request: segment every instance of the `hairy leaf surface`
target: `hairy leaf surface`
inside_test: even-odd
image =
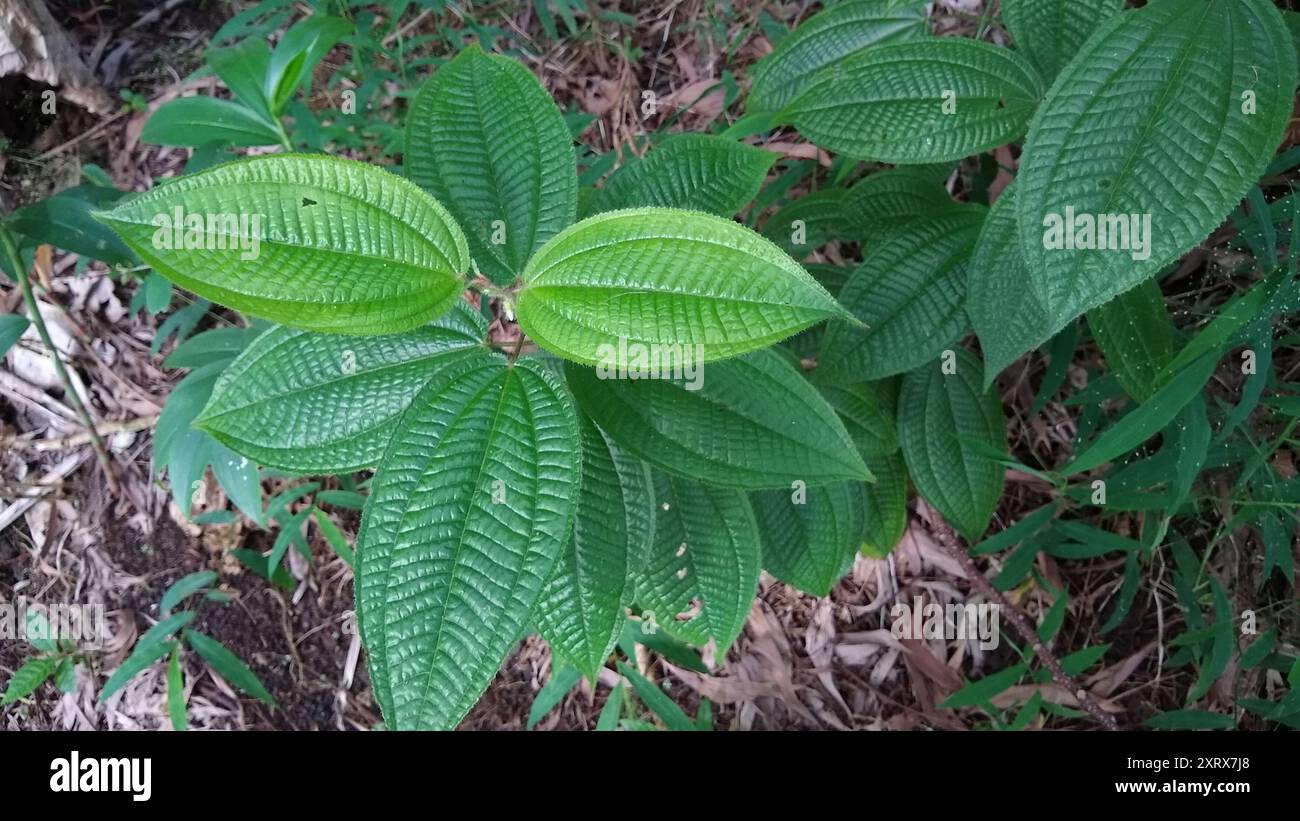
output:
[[[900,441],[907,469],[920,494],[961,533],[969,539],[976,539],[987,527],[1004,484],[1004,468],[960,440],[965,439],[1005,452],[1006,436],[1001,406],[995,393],[982,391],[982,365],[972,353],[960,348],[956,350],[955,374],[943,374],[939,360],[904,375],[899,397],[898,420]]]
[[[533,359],[509,365],[499,356],[481,351],[438,371],[406,411],[375,476],[358,539],[357,597],[359,625],[369,653],[377,700],[390,726],[399,729],[450,729],[459,722],[488,684],[521,631],[568,538],[580,483],[580,442],[575,409],[559,382]]]
[[[649,562],[636,579],[637,603],[643,610],[642,619],[650,616],[658,627],[671,636],[696,645],[705,644],[710,637],[716,639],[720,655],[725,653],[742,629],[757,590],[761,566],[760,538],[751,507],[744,493],[658,473],[654,474],[657,509],[654,543]]]
[[[752,489],[786,487],[793,481],[803,481],[809,486],[870,477],[845,428],[825,399],[779,354],[769,349],[741,358],[705,366],[699,390],[686,390],[687,381],[602,379],[596,370],[569,365],[565,372],[580,406],[620,445],[635,456],[674,474],[723,486]]]
[[[542,347],[565,358],[590,365],[613,362],[622,341],[643,350],[685,348],[685,353],[712,362],[766,347],[828,317],[847,314],[804,269],[768,241],[736,222],[702,213],[659,208],[646,208],[611,212],[592,217],[562,232],[531,258],[524,272],[525,285],[518,297],[518,319],[523,330]]]
[[[907,497],[909,486],[908,473],[901,450],[887,454],[864,457],[876,478],[875,482],[865,485],[865,533],[862,544],[862,553],[878,559],[886,557],[902,539],[908,523]]]
[[[790,102],[820,74],[845,58],[877,44],[909,40],[928,35],[929,31],[923,2],[905,3],[894,0],[844,0],[810,17],[784,38],[772,52],[754,66],[753,83],[747,105],[748,111],[778,111]]]
[[[865,532],[866,484],[861,482],[848,482],[803,489],[803,498],[797,498],[791,488],[751,493],[752,505],[762,539],[763,567],[774,576],[808,594],[820,597],[827,595],[852,564]]]
[[[779,155],[723,137],[703,134],[679,134],[666,139],[640,159],[634,159],[622,166],[594,193],[585,215],[626,208],[656,206],[706,212],[728,218],[743,209],[757,195],[768,171]]]
[[[628,458],[585,416],[579,421],[582,444],[582,484],[571,535],[554,573],[543,588],[534,613],[538,630],[557,655],[575,666],[593,683],[613,647],[625,621],[624,604],[629,598],[632,572],[639,570],[653,543],[654,502],[650,474],[644,463]]]
[[[340,473],[377,465],[403,412],[428,380],[456,356],[480,348],[487,334],[486,322],[467,302],[459,301],[447,315],[428,325],[400,334],[381,336],[354,336],[315,333],[282,327],[264,333],[221,373],[210,400],[195,424],[233,450],[264,465],[299,473]]]
[[[870,380],[908,371],[932,359],[964,334],[969,324],[964,309],[967,269],[986,211],[974,206],[951,206],[946,211],[914,221],[870,250],[839,294],[841,303],[858,317],[864,328],[833,321],[826,330],[819,361],[818,379]]]
[[[394,333],[416,327],[444,313],[460,295],[469,259],[464,236],[440,204],[408,181],[365,163],[316,155],[276,154],[241,160],[165,182],[97,216],[112,227],[143,260],[178,284],[226,306],[293,327],[326,332],[366,334]],[[190,231],[190,220],[201,220],[201,230]],[[174,247],[179,233],[182,247]]]
[[[878,46],[848,58],[820,76],[779,114],[780,120],[794,125],[817,146],[853,157],[902,164],[915,164],[956,160],[1003,145],[1022,135],[1043,93],[1035,69],[1017,53],[986,43],[952,36]]]
[[[1051,82],[1064,65],[1069,62],[1082,45],[1102,24],[1120,11],[1125,0],[1003,0],[1001,7],[1003,17],[1018,48],[1022,49],[1047,83]]]
[[[533,252],[575,220],[578,182],[571,135],[552,99],[534,76],[515,59],[484,53],[477,44],[465,49],[422,86],[408,114],[405,155],[405,174],[444,203],[466,231],[475,262],[494,280],[502,284],[513,281]]]
[[[1017,198],[1020,244],[1029,279],[1050,320],[1049,335],[1080,314],[1147,280],[1193,247],[1220,224],[1264,170],[1283,135],[1291,111],[1296,81],[1296,55],[1276,8],[1265,0],[1194,2],[1162,0],[1116,16],[1102,26],[1061,73],[1034,120],[1021,158]],[[1103,226],[1107,237],[1104,249],[1098,246]]]
[[[979,340],[985,359],[985,386],[991,385],[998,374],[1022,354],[1052,337],[1051,322],[1040,300],[1029,285],[1029,274],[1019,247],[1014,183],[1003,191],[990,210],[983,226],[969,267],[966,304],[966,311]]]

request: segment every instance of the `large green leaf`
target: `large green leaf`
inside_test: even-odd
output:
[[[1088,312],[1088,322],[1103,355],[1126,392],[1140,402],[1146,401],[1161,385],[1164,367],[1173,360],[1175,345],[1175,329],[1164,303],[1163,293],[1155,279],[1151,279]]]
[[[761,566],[760,539],[751,506],[742,492],[677,478],[655,472],[655,497],[658,505],[653,548],[647,567],[636,578],[637,603],[642,610],[643,622],[649,620],[671,636],[701,646],[711,637],[716,639],[720,658],[741,632],[757,589]]]
[[[486,335],[486,321],[469,304],[459,300],[450,313],[431,324],[396,335],[356,336],[316,333],[281,327],[262,335],[223,371],[196,425],[230,448],[264,465],[298,473],[341,473],[377,465],[404,409],[438,369],[457,356],[481,346]]]
[[[292,327],[339,333],[376,334],[410,330],[444,313],[459,297],[469,259],[464,236],[439,203],[408,181],[368,164],[307,154],[270,154],[230,163],[166,182],[97,216],[112,227],[141,258],[173,281],[210,300]],[[176,226],[176,216],[203,221],[202,231]],[[173,247],[179,233],[184,248]]]
[[[1043,92],[1036,71],[1019,55],[991,44],[955,37],[929,38],[874,47],[839,63],[832,71],[825,72],[780,113],[779,120],[791,124],[818,146],[853,157],[902,164],[914,164],[956,160],[1009,143],[1023,134]]]
[[[864,380],[875,379],[907,371],[929,361],[960,338],[969,326],[964,308],[967,267],[986,213],[984,208],[952,206],[934,216],[918,219],[877,245],[866,257],[840,292],[840,302],[860,319],[865,328],[834,321],[827,328],[819,360],[818,378]]]
[[[853,185],[844,206],[854,237],[863,243],[873,243],[882,240],[901,229],[913,220],[952,206],[953,200],[944,186],[944,178],[935,173],[932,166],[905,166],[872,173]]]
[[[955,373],[944,374],[944,363],[937,361],[904,375],[899,397],[898,422],[901,447],[910,476],[920,494],[961,533],[973,541],[986,529],[1002,491],[1005,469],[963,439],[998,451],[1006,448],[1005,423],[996,393],[982,391],[982,364],[973,354],[959,347],[954,361]]]
[[[565,372],[580,406],[623,448],[640,458],[674,474],[729,487],[756,489],[788,487],[792,481],[804,481],[808,486],[870,477],[848,434],[830,406],[802,376],[775,351],[766,350],[745,357],[709,365],[699,373],[708,375],[697,390],[689,390],[685,381],[601,379],[598,371],[569,364]]]
[[[682,134],[669,137],[641,158],[624,164],[594,194],[585,213],[590,214],[625,208],[655,206],[701,211],[728,218],[740,211],[757,195],[768,171],[779,155],[723,137],[703,134]]]
[[[218,143],[241,147],[275,145],[280,143],[280,136],[273,126],[252,109],[231,100],[200,96],[175,99],[161,106],[149,117],[140,133],[140,140],[145,143],[170,146],[197,147],[213,143]]]
[[[1034,121],[1021,156],[1017,198],[1019,240],[1029,279],[1050,320],[1049,335],[1080,314],[1147,280],[1193,247],[1220,224],[1265,169],[1286,128],[1296,83],[1296,55],[1277,10],[1266,0],[1211,1],[1157,0],[1138,10],[1121,13],[1102,26],[1061,73]],[[1093,249],[1105,227],[1106,249]]]
[[[847,57],[877,44],[907,40],[928,35],[929,31],[923,2],[902,3],[895,0],[844,0],[810,17],[781,41],[773,52],[756,64],[753,71],[753,85],[746,105],[748,111],[777,111],[789,103],[819,75]]]
[[[522,629],[568,538],[580,482],[580,444],[576,413],[562,385],[533,359],[509,364],[497,354],[482,352],[465,357],[437,372],[406,411],[375,476],[358,539],[357,600],[359,625],[369,656],[376,697],[389,725],[397,729],[455,727],[487,686]]]
[[[710,361],[731,357],[771,345],[827,317],[848,315],[799,264],[761,237],[733,221],[701,213],[659,208],[645,208],[604,213],[580,222],[553,239],[530,260],[524,272],[525,285],[518,296],[518,319],[525,332],[545,349],[582,364],[620,364],[622,352]]]
[[[1021,355],[1051,337],[1051,321],[1033,289],[1028,286],[1029,274],[1019,248],[1015,188],[1015,183],[1005,189],[989,211],[968,268],[966,311],[980,342],[985,361],[985,381],[990,385],[998,374]]]
[[[625,620],[624,602],[630,599],[631,574],[647,556],[653,541],[654,502],[649,470],[640,462],[621,453],[597,426],[583,416],[580,425],[582,441],[582,485],[571,535],[554,573],[544,587],[535,609],[536,627],[558,657],[570,663],[594,682],[616,641]]]
[[[467,232],[474,260],[495,282],[512,282],[535,250],[575,220],[577,193],[576,163],[570,133],[549,94],[523,65],[512,59],[485,53],[475,44],[442,67],[421,88],[407,117],[405,174],[444,203]]]
[[[1062,68],[1101,24],[1119,12],[1124,4],[1124,0],[1003,0],[1001,7],[1003,18],[1016,44],[1036,67],[1046,82],[1050,83]]]
[[[762,541],[763,567],[774,576],[806,593],[820,597],[827,595],[852,564],[865,532],[865,483],[847,482],[817,487],[752,492],[750,497]]]
[[[908,522],[907,498],[909,486],[909,479],[902,452],[896,451],[889,454],[864,457],[877,480],[865,486],[865,533],[861,548],[865,554],[878,559],[886,557],[901,540],[906,530]]]

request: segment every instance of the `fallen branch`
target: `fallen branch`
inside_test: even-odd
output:
[[[989,600],[997,604],[1002,614],[1006,615],[1015,631],[1022,640],[1030,644],[1039,660],[1049,669],[1055,682],[1074,695],[1080,706],[1107,730],[1115,731],[1119,729],[1115,718],[1104,710],[1084,687],[1074,678],[1065,672],[1056,656],[1043,643],[1025,615],[991,584],[975,563],[968,551],[952,528],[934,509],[930,508],[929,522],[937,543],[956,561],[960,564],[973,584]]]

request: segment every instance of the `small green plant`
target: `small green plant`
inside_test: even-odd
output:
[[[54,634],[47,620],[40,613],[29,611],[24,614],[27,640],[36,653],[21,664],[10,679],[4,692],[0,697],[0,706],[9,705],[33,693],[45,682],[52,679],[61,692],[71,693],[76,687],[76,669],[84,660],[75,642]]]
[[[196,653],[231,685],[273,708],[277,706],[276,702],[256,675],[239,657],[214,638],[188,627],[198,613],[191,609],[173,612],[175,608],[191,596],[203,594],[205,598],[219,602],[226,601],[224,594],[208,588],[218,579],[214,571],[200,571],[181,577],[166,590],[159,604],[159,620],[137,640],[131,653],[113,673],[100,691],[99,702],[106,701],[139,674],[163,658],[167,657],[167,710],[173,729],[179,731],[187,729],[186,699],[181,658],[182,649],[186,647]]]
[[[727,650],[742,630],[763,569],[813,595],[826,595],[861,549],[883,556],[902,538],[913,488],[981,554],[1010,550],[993,588],[1007,590],[1033,576],[1040,552],[1066,560],[1122,553],[1126,570],[1105,630],[1122,621],[1138,590],[1138,570],[1167,542],[1176,518],[1197,510],[1196,478],[1269,389],[1267,406],[1295,418],[1288,386],[1265,375],[1235,408],[1207,403],[1203,390],[1226,351],[1244,342],[1272,350],[1271,318],[1294,307],[1297,244],[1279,264],[1277,225],[1294,222],[1296,200],[1274,210],[1256,183],[1296,166],[1295,155],[1270,160],[1286,129],[1296,84],[1296,53],[1279,12],[1264,0],[1157,0],[1127,12],[1117,0],[1002,3],[1014,50],[972,38],[931,36],[921,3],[850,0],[811,17],[757,67],[746,115],[722,133],[672,136],[593,187],[607,163],[595,157],[580,177],[569,122],[522,65],[471,46],[440,68],[410,102],[402,178],[367,163],[288,152],[202,168],[96,214],[150,268],[202,297],[264,321],[182,382],[183,407],[158,445],[180,494],[216,452],[250,492],[243,510],[261,521],[258,465],[294,475],[346,475],[374,467],[356,550],[356,608],[377,702],[391,728],[452,728],[466,715],[516,641],[533,627],[551,644],[557,667],[595,679],[621,642],[629,609],[679,641]],[[177,100],[150,119],[145,137],[186,145],[210,144],[292,146],[282,114],[314,62],[344,31],[315,17],[290,29],[273,51],[252,38],[212,62],[237,100]],[[1042,346],[1052,355],[1035,407],[1059,390],[1084,318],[1114,378],[1091,383],[1070,463],[1032,466],[1010,455],[994,378],[1013,361]],[[1175,330],[1155,281],[1229,217],[1251,226],[1242,292],[1193,335]],[[983,708],[997,728],[1079,713],[1036,696],[1005,718],[990,699],[1021,680],[1080,675],[1107,651],[1097,644],[1036,670],[1065,615],[1070,593],[1053,587],[1057,602],[1037,631],[1020,629],[1019,662],[952,695],[946,706]],[[1222,589],[1192,562],[1180,569],[1180,603],[1189,614],[1210,600],[1217,620],[1185,637],[1177,662],[1200,669],[1189,704],[1226,668]],[[784,203],[756,230],[732,218],[747,207],[750,226],[815,169],[810,163],[772,170],[777,158],[738,139],[789,126],[835,156],[828,187]],[[1296,489],[1274,478],[1264,457],[1240,447],[1250,520],[1275,531]],[[1043,479],[1052,500],[1017,523],[985,539],[1009,468]],[[993,164],[981,160],[966,203],[943,187],[958,162],[1020,142],[1017,179],[988,207]],[[624,664],[620,673],[667,726],[699,723],[665,707],[663,693]],[[861,265],[800,264],[829,241],[866,243]],[[142,658],[179,653],[180,614],[163,620]],[[1082,521],[1122,510],[1144,513],[1136,539]],[[489,337],[485,301],[520,326],[517,338]],[[1241,702],[1285,724],[1298,714],[1289,695],[1277,703]],[[1268,570],[1293,578],[1289,552],[1273,550]],[[1257,654],[1276,669],[1292,660],[1268,648]],[[1223,721],[1187,713],[1165,723]],[[207,451],[174,443],[202,435]],[[1113,420],[1101,400],[1124,407]]]

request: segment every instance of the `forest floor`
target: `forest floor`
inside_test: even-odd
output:
[[[122,493],[113,498],[43,353],[25,341],[6,357],[0,371],[0,601],[102,603],[112,636],[78,668],[76,690],[63,695],[50,685],[0,712],[0,729],[158,729],[168,727],[164,665],[158,663],[102,705],[97,693],[143,631],[157,620],[159,599],[172,581],[198,570],[215,570],[230,604],[202,604],[194,626],[225,644],[252,667],[279,703],[277,710],[240,695],[196,657],[184,656],[191,727],[228,729],[370,729],[380,722],[354,625],[351,569],[330,550],[314,525],[308,531],[312,562],[289,550],[292,590],[274,586],[233,560],[232,549],[269,550],[274,535],[244,520],[199,526],[182,517],[152,461],[152,426],[179,374],[160,365],[171,345],[154,355],[148,349],[163,318],[128,311],[134,288],[97,263],[78,271],[76,257],[58,252],[36,264],[52,295],[48,320],[68,343],[69,357],[107,436]],[[902,543],[886,561],[862,557],[828,599],[815,599],[765,576],[748,625],[726,659],[709,659],[715,675],[703,676],[656,659],[647,669],[692,714],[701,696],[713,701],[718,728],[897,729],[983,727],[983,713],[936,706],[968,680],[1002,668],[1015,657],[1008,646],[986,652],[975,642],[894,638],[889,631],[891,606],[921,596],[938,605],[978,600],[963,570],[937,546],[920,503]],[[809,3],[738,3],[738,18],[716,21],[706,0],[620,6],[638,17],[635,65],[605,43],[554,44],[535,62],[562,107],[572,105],[596,117],[582,139],[599,152],[627,147],[639,126],[637,88],[652,88],[664,99],[693,99],[727,72],[739,75],[769,48],[758,23],[760,13],[785,26],[805,15]],[[53,118],[8,106],[0,121],[11,150],[0,158],[0,199],[6,211],[79,181],[83,165],[97,163],[122,189],[143,190],[182,168],[188,150],[144,145],[138,139],[146,113],[128,108],[98,116],[63,104]],[[193,77],[209,38],[230,12],[226,3],[123,0],[109,4],[46,0],[108,90],[130,88],[154,106],[207,79]],[[1175,708],[1190,671],[1162,671],[1163,641],[1178,616],[1166,591],[1153,581],[1119,629],[1104,637],[1111,649],[1083,682],[1124,727],[1155,709]],[[1069,454],[1078,410],[1053,401],[1030,415],[1045,362],[1030,355],[999,380],[1013,442],[1047,460]],[[1040,573],[1072,591],[1071,606],[1053,650],[1060,656],[1100,641],[1101,614],[1122,576],[1123,559],[1060,564],[1040,554]],[[533,636],[522,642],[465,723],[467,729],[523,729],[533,700],[550,675],[549,652]],[[579,686],[538,725],[545,729],[592,729],[615,673],[608,680]],[[1045,488],[1032,476],[1012,473],[994,526],[1005,527],[1045,501]],[[496,3],[487,12],[497,24],[538,31],[530,3]],[[1040,586],[1026,585],[1008,594],[1035,621],[1044,618],[1054,598]],[[725,114],[720,91],[690,104],[681,124],[696,129]],[[22,642],[0,641],[0,681],[5,681],[31,652]],[[1073,706],[1074,695],[1051,683],[1034,686],[1048,702]],[[956,21],[977,19],[983,2],[949,2]],[[820,160],[815,147],[794,142],[768,148]],[[346,512],[334,520],[349,539],[355,539],[359,516]],[[0,289],[0,313],[20,304],[16,289]],[[226,506],[219,487],[209,479],[207,510]],[[1083,362],[1071,364],[1066,379],[1077,388],[1086,377]],[[1241,561],[1239,552],[1226,550],[1218,561]],[[1025,698],[1025,687],[997,699]],[[1084,719],[1054,725],[1092,726]]]

